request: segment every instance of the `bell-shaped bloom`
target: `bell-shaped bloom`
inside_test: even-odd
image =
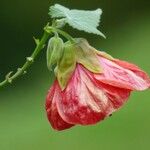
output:
[[[136,66],[127,62],[116,59],[111,59],[109,56],[108,58],[106,53],[100,52],[96,56],[102,69],[102,73],[94,73],[86,68],[83,64],[77,63],[75,69],[68,82],[64,90],[62,90],[59,83],[57,79],[55,81],[49,91],[46,100],[46,108],[47,114],[49,121],[54,129],[59,130],[63,130],[71,127],[75,125],[88,125],[95,124],[100,121],[109,116],[115,111],[119,109],[128,99],[132,91],[137,90],[144,90],[150,87],[150,80],[147,74]]]

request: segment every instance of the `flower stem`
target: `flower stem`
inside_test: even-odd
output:
[[[67,33],[66,32],[61,30],[57,28],[56,30],[55,28],[56,32],[57,32],[62,35],[71,42],[74,43],[75,43],[75,41],[72,36],[71,36]]]
[[[37,44],[37,45],[35,49],[30,57],[27,57],[25,64],[20,68],[18,68],[17,72],[11,76],[12,72],[11,72],[7,75],[6,76],[5,80],[1,82],[0,83],[0,88],[8,84],[9,83],[11,83],[20,76],[24,74],[26,71],[31,65],[34,61],[37,56],[44,47],[46,42],[48,39],[51,33],[52,32],[47,32],[47,30],[46,30],[48,26],[48,24],[44,29],[44,33],[40,41],[35,43]]]
[[[1,82],[0,83],[0,88],[1,88],[6,85],[13,82],[16,79],[20,76],[26,73],[26,71],[31,65],[34,61],[37,56],[44,47],[46,42],[48,39],[51,33],[58,34],[58,33],[62,35],[71,42],[74,43],[75,43],[75,40],[67,33],[59,29],[54,26],[49,26],[49,24],[47,24],[44,29],[44,33],[40,41],[36,39],[35,38],[36,46],[36,47],[31,56],[26,58],[26,61],[24,65],[20,68],[18,68],[18,70],[12,75],[13,72],[12,71],[6,75],[5,80]]]

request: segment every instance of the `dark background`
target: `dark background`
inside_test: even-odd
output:
[[[44,109],[45,97],[52,82],[52,75],[47,71],[45,56],[45,50],[43,50],[41,54],[28,71],[26,75],[20,78],[12,84],[0,90],[0,150],[38,150],[45,149],[64,150],[68,149],[75,150],[97,150],[101,149],[108,150],[130,150],[134,149],[139,150],[150,150],[150,145],[149,141],[150,137],[150,100],[150,91],[140,92],[134,92],[129,101],[125,106],[111,117],[101,123],[94,126],[83,127],[79,126],[63,132],[56,132],[52,130],[47,120]],[[138,65],[143,69],[150,74],[150,1],[146,0],[93,0],[89,1],[85,0],[80,1],[74,0],[68,0],[54,1],[46,0],[42,1],[38,0],[0,0],[0,80],[3,80],[7,73],[18,68],[25,62],[25,58],[31,54],[35,46],[32,36],[41,37],[44,25],[50,20],[48,13],[49,6],[58,3],[70,8],[85,9],[91,9],[102,8],[103,12],[101,21],[100,30],[107,36],[106,40],[94,35],[74,30],[67,26],[66,29],[73,37],[86,37],[92,45],[97,48],[105,51],[118,58],[132,62]]]

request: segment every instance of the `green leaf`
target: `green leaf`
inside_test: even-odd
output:
[[[58,63],[57,67],[55,69],[55,73],[57,77],[57,79],[62,90],[64,90],[67,85],[67,84],[73,73],[75,69],[76,65],[76,59],[75,52],[74,48],[75,48],[73,44],[67,43],[66,43],[64,47],[63,54],[59,62]]]
[[[67,23],[74,28],[80,30],[90,33],[93,33],[101,36],[105,38],[105,35],[97,29],[98,26],[100,21],[100,17],[102,13],[102,11],[101,9],[97,9],[93,11],[83,10],[79,10],[73,9],[71,10],[65,7],[58,4],[54,4],[56,5],[50,7],[50,9],[49,16],[50,14],[52,18],[64,18],[66,22]]]
[[[62,39],[58,37],[53,37],[49,40],[47,50],[47,66],[50,71],[53,65],[54,65],[58,62],[61,57],[63,52],[63,48],[64,44]]]
[[[88,44],[87,40],[82,38],[78,38],[77,40],[76,38],[77,44],[77,48],[75,50],[76,54],[77,62],[83,65],[85,68],[94,73],[102,73],[103,69],[100,65],[99,61],[97,57],[97,55],[95,49]]]

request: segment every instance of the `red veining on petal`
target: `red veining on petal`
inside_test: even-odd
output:
[[[127,89],[125,89],[118,87],[112,86],[108,84],[106,84],[102,82],[100,81],[102,80],[98,80],[95,78],[95,74],[92,73],[87,70],[86,70],[83,68],[87,73],[89,78],[93,81],[91,82],[94,82],[95,87],[96,86],[103,91],[112,103],[114,108],[115,109],[116,109],[123,105],[127,100],[130,95],[131,90]],[[101,75],[100,73],[99,75]]]
[[[142,78],[144,80],[146,80],[144,81],[148,83],[147,84],[150,88],[150,78],[147,74],[147,73],[142,70],[137,66],[134,64],[132,64],[128,62],[117,59],[115,59],[114,62],[120,66],[124,68],[128,69],[132,71],[138,76]]]
[[[102,75],[98,74],[95,74],[95,77],[97,80],[110,85],[122,88],[133,90],[144,90],[150,87],[150,81],[147,76],[144,72],[140,70],[136,67],[133,65],[125,64],[125,67],[123,67],[123,62],[122,65],[119,65],[113,61],[111,61],[105,58],[101,57],[99,57],[100,63],[103,67],[103,73]],[[132,67],[134,66],[134,68]]]
[[[122,106],[129,96],[130,92],[130,90],[113,87],[109,85],[105,85],[104,83],[98,83],[94,78],[94,74],[89,71],[83,67],[84,66],[78,64],[74,74],[68,84],[67,88],[63,91],[61,93],[62,97],[61,101],[56,101],[60,115],[63,117],[65,121],[75,124],[87,125],[96,123],[108,116],[113,112]],[[110,91],[113,90],[113,92]]]

